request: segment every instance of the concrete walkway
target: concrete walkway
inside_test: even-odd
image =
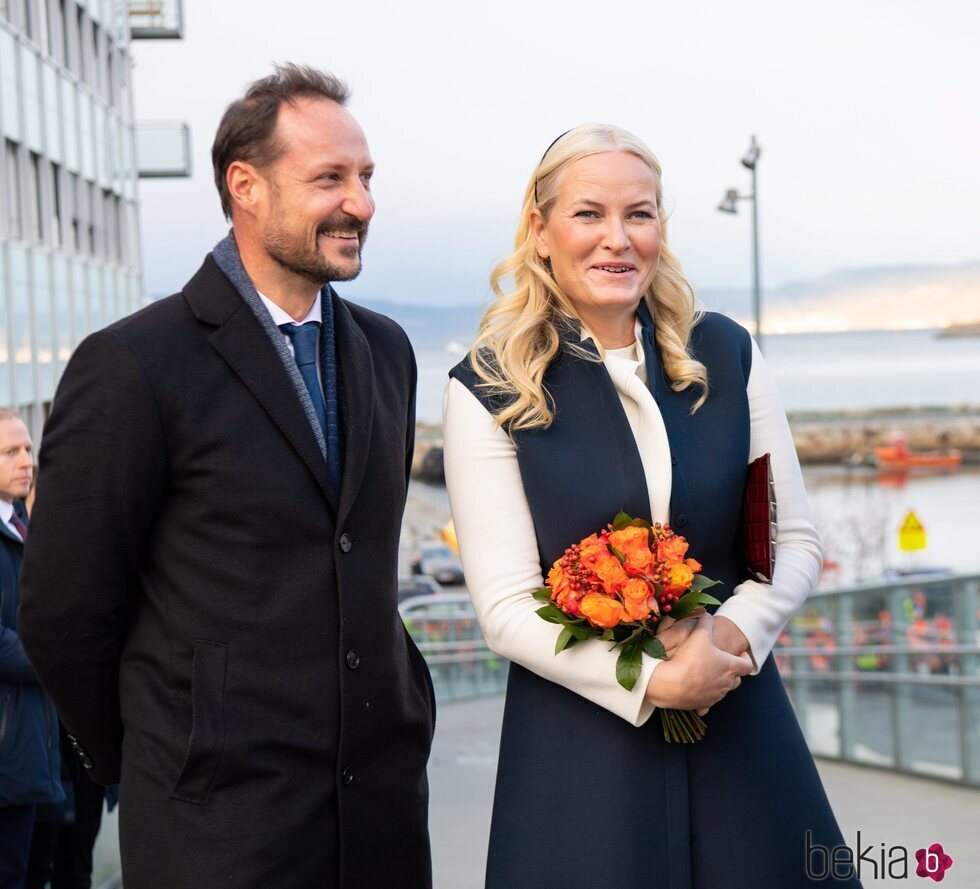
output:
[[[944,889],[980,889],[980,791],[829,761],[817,763],[847,845],[857,847],[857,831],[861,831],[861,846],[874,860],[881,861],[883,842],[887,864],[889,848],[899,844],[909,849],[909,878],[890,880],[879,870],[878,879],[869,865],[863,865],[861,874],[865,889],[935,885],[916,876],[914,851],[939,841],[954,862],[942,882]],[[435,889],[482,889],[502,707],[501,696],[441,705],[429,771],[431,792],[430,823],[435,874]]]
[[[943,889],[980,889],[980,791],[818,759],[818,767],[848,845],[857,848],[857,832],[861,831],[861,848],[872,847],[868,855],[880,862],[882,842],[887,850],[898,844],[909,849],[909,878],[902,880],[887,879],[880,871],[877,880],[867,864],[861,868],[865,889],[931,886],[915,875],[914,851],[939,841],[955,863],[942,880]],[[503,699],[499,696],[441,705],[430,763],[430,817],[435,889],[482,889],[483,885]],[[105,819],[97,847],[94,887],[100,887],[109,876],[118,872],[118,845],[115,814]],[[594,887],[598,889],[621,889],[617,887]]]

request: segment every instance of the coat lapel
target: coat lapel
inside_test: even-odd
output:
[[[370,449],[374,412],[375,386],[374,366],[370,347],[363,333],[353,319],[346,305],[331,289],[335,328],[336,350],[342,394],[343,439],[345,448],[343,473],[337,522],[343,523],[359,491],[364,477]]]
[[[12,531],[7,526],[5,522],[0,521],[0,535],[2,535],[20,547],[24,545],[22,540]]]
[[[293,385],[279,355],[252,311],[209,255],[200,270],[184,289],[183,293],[191,309],[198,319],[217,328],[209,337],[210,343],[274,422],[307,466],[333,509],[337,510],[337,497],[330,485],[325,461]]]
[[[672,390],[663,371],[661,357],[654,338],[654,323],[644,300],[640,301],[638,312],[642,327],[642,342],[647,370],[648,385],[654,397],[662,416],[670,445],[672,469],[670,507],[671,519],[688,509],[688,493],[683,468],[683,456],[687,451],[688,420],[692,403],[691,388],[677,393]]]

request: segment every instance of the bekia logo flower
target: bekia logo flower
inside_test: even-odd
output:
[[[934,843],[927,848],[920,848],[914,853],[918,864],[916,871],[917,876],[930,878],[935,881],[943,881],[946,872],[953,864],[952,858],[944,852],[942,844]]]

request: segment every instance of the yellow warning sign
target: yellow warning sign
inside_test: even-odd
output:
[[[922,550],[926,548],[926,533],[924,527],[915,512],[910,509],[904,519],[899,531],[899,547],[904,551]]]

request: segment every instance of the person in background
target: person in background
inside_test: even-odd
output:
[[[53,706],[42,690],[34,670],[26,656],[17,632],[17,611],[19,603],[19,578],[27,532],[27,513],[22,500],[30,493],[33,474],[33,446],[28,430],[18,414],[7,408],[0,408],[0,889],[22,889],[25,885],[32,830],[38,805],[63,803],[65,796],[60,780],[60,761],[57,717]]]
[[[94,845],[101,827],[104,799],[110,813],[118,801],[119,785],[104,786],[94,783],[82,767],[70,744],[64,726],[59,724],[62,765],[61,780],[67,798],[63,803],[41,805],[37,808],[30,848],[26,889],[91,889]]]

